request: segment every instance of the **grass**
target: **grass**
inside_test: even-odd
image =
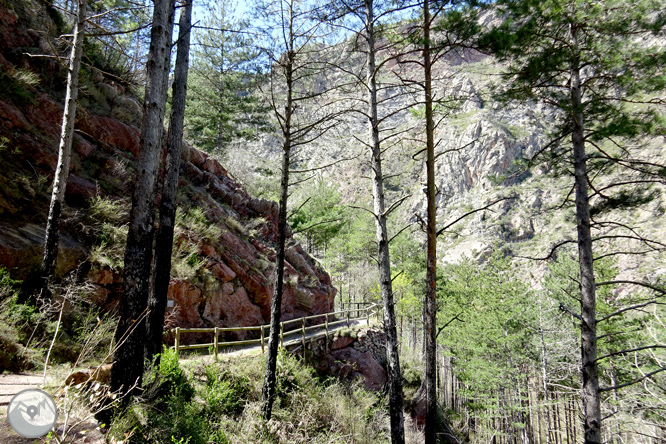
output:
[[[17,70],[10,74],[4,70],[0,72],[0,97],[7,99],[19,106],[27,106],[32,104],[36,101],[35,83],[38,79],[37,75],[27,70]]]
[[[116,270],[122,269],[128,228],[126,224],[130,205],[122,201],[114,200],[97,196],[90,201],[90,209],[86,216],[87,222],[91,228],[97,240],[91,250],[89,261],[101,267],[107,267]]]
[[[241,359],[227,360],[223,363],[205,364],[190,363],[190,369],[181,367],[173,351],[165,351],[159,370],[153,370],[146,380],[152,381],[150,401],[135,404],[111,426],[111,436],[133,443],[182,443],[194,444],[217,443],[329,443],[334,442],[357,443],[389,443],[389,436],[386,401],[379,395],[367,391],[357,384],[346,384],[334,379],[320,379],[313,369],[303,364],[300,359],[281,352],[278,359],[276,397],[272,419],[266,423],[261,417],[261,394],[265,363],[264,356]]]

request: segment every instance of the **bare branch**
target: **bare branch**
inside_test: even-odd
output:
[[[664,295],[666,294],[666,290],[648,283],[636,281],[626,280],[614,280],[612,281],[608,281],[597,283],[596,282],[596,286],[610,285],[621,284],[629,284],[636,285],[648,288],[661,294]]]
[[[607,387],[600,387],[599,390],[601,392],[615,390],[632,385],[633,385],[651,377],[652,376],[663,371],[666,371],[666,366],[647,374],[642,377],[627,383],[621,384],[615,386]]]
[[[654,344],[656,345],[645,346],[632,349],[623,350],[615,352],[610,353],[597,358],[595,361],[599,361],[610,357],[624,354],[643,350],[659,348],[666,348],[666,345],[660,345]]]
[[[386,217],[393,211],[403,202],[408,198],[412,196],[412,193],[408,195],[404,196],[391,204],[387,210],[385,210],[383,215]]]
[[[437,338],[441,332],[455,320],[457,320],[461,322],[464,322],[458,317],[464,312],[460,312],[451,319],[441,327],[438,330],[436,334],[435,338]]]
[[[487,209],[493,205],[497,203],[514,197],[512,196],[507,196],[496,200],[481,208],[476,209],[468,212],[456,219],[439,230],[436,235],[439,236],[449,228],[465,218],[473,214]]]
[[[568,313],[574,317],[581,321],[583,321],[582,317],[578,314],[574,312],[574,311],[567,307],[562,303],[559,304],[559,309],[564,312]]]
[[[293,230],[293,234],[297,234],[308,230],[314,227],[319,225],[337,222],[341,220],[340,218],[337,219],[324,221],[316,223],[313,224],[307,227],[294,231]]]
[[[659,302],[655,299],[641,304],[632,305],[634,306],[625,307],[602,318],[597,320],[597,323],[602,322],[610,318],[631,310],[632,310],[655,304],[660,305],[666,305],[666,304]]]

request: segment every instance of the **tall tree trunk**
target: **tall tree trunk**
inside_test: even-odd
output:
[[[222,137],[223,133],[222,122],[222,117],[224,110],[224,77],[225,73],[224,68],[224,52],[225,48],[224,43],[225,43],[224,30],[222,30],[222,35],[220,39],[220,55],[219,78],[219,82],[218,86],[219,90],[219,98],[218,96],[219,103],[217,120],[218,119],[216,143],[216,147],[218,154],[222,154]],[[222,12],[226,12],[224,8]]]
[[[425,0],[423,4],[423,18],[424,44],[423,53],[424,61],[426,136],[427,205],[427,224],[426,228],[427,240],[427,266],[425,304],[425,372],[426,399],[425,444],[436,444],[437,402],[436,381],[436,259],[437,234],[436,229],[436,201],[433,110],[430,35],[430,20],[429,1]]]
[[[285,243],[287,224],[287,212],[290,159],[292,139],[291,119],[293,110],[293,71],[295,54],[294,49],[294,33],[293,26],[294,14],[293,3],[289,3],[288,49],[285,62],[286,90],[285,119],[282,131],[284,139],[283,146],[282,173],[278,220],[278,236],[276,250],[276,261],[275,278],[271,306],[270,334],[268,344],[264,382],[262,389],[262,415],[265,421],[270,421],[272,414],[272,409],[275,397],[276,385],[276,370],[280,328],[282,296],[284,276],[285,248]]]
[[[595,280],[593,267],[592,242],[590,224],[590,216],[584,135],[584,122],[579,60],[573,60],[572,66],[571,90],[570,90],[573,112],[573,127],[572,138],[575,182],[575,201],[580,273],[581,313],[582,394],[584,423],[584,444],[601,444],[601,421],[599,387],[597,362],[596,309]],[[572,29],[572,38],[576,46],[576,32]]]
[[[159,213],[159,224],[156,236],[155,249],[155,258],[153,268],[153,289],[149,297],[146,323],[147,337],[145,349],[145,357],[150,361],[161,352],[164,321],[170,277],[174,227],[177,204],[177,192],[181,155],[189,62],[190,32],[193,0],[189,0],[183,7],[180,14],[177,53],[172,91],[172,105],[167,142],[166,164]]]
[[[69,173],[72,146],[76,114],[80,69],[87,11],[87,0],[78,0],[78,11],[69,63],[66,95],[58,154],[58,161],[53,182],[52,193],[46,228],[43,259],[40,272],[40,294],[38,302],[40,305],[50,299],[49,284],[55,273],[57,263],[60,223],[67,181]]]
[[[149,55],[147,66],[147,78],[137,174],[135,179],[127,241],[124,259],[123,286],[123,296],[120,307],[120,319],[115,336],[116,346],[113,358],[113,368],[110,379],[111,390],[127,394],[131,387],[141,384],[144,367],[145,319],[147,308],[153,244],[156,191],[156,187],[162,144],[162,138],[167,91],[174,8],[174,0],[155,0]]]
[[[385,210],[381,153],[379,132],[376,75],[374,21],[374,11],[373,0],[365,0],[366,18],[366,28],[368,48],[367,63],[367,76],[369,115],[368,127],[370,140],[369,144],[372,151],[373,191],[374,211],[379,272],[380,288],[383,306],[383,320],[386,339],[386,348],[391,435],[391,444],[404,444],[403,404],[404,396],[402,389],[402,378],[399,363],[398,345],[392,288],[392,283],[390,267],[389,243],[387,231],[387,218]]]

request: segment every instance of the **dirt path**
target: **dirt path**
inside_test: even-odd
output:
[[[12,374],[4,373],[0,375],[0,442],[3,444],[25,444],[32,443],[39,440],[24,438],[15,433],[11,428],[7,420],[7,411],[8,405],[12,398],[22,390],[33,388],[41,388],[43,381],[43,375],[36,373],[20,373]]]
[[[43,388],[43,374],[35,372],[30,373],[0,374],[0,444],[30,444],[46,442],[45,438],[32,439],[19,436],[11,427],[7,419],[7,413],[8,405],[12,398],[21,391],[30,388]],[[69,438],[67,442],[77,444],[105,444],[104,437],[97,427],[97,423],[91,420],[83,422],[72,429],[69,433]],[[59,414],[59,419],[55,426],[55,430],[58,434],[62,433],[62,418]],[[54,386],[54,378],[47,375],[46,385]],[[48,386],[45,391],[49,392]]]
[[[2,413],[2,417],[6,415],[6,408],[13,396],[19,393],[20,391],[31,388],[41,388],[43,381],[43,376],[37,373],[24,373],[8,374],[4,373],[0,375],[0,405]]]

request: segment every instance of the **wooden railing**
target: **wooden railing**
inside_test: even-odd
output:
[[[378,308],[377,304],[373,302],[341,302],[341,310],[345,310],[345,306],[347,310],[356,311],[364,310],[366,308],[372,306],[374,306]]]
[[[212,347],[217,360],[219,347],[259,344],[264,354],[267,341],[266,337],[270,330],[270,324],[259,326],[216,328],[183,328],[177,327],[171,330],[175,332],[175,342],[174,347],[177,354],[182,350],[200,349]],[[370,326],[370,317],[375,316],[379,319],[378,306],[373,303],[362,308],[358,305],[354,308],[350,308],[339,311],[303,317],[286,321],[280,322],[280,346],[284,347],[285,337],[300,335],[304,349],[305,347],[307,332],[317,329],[325,328],[324,336],[328,339],[330,329],[343,323],[349,327],[352,321],[365,320]],[[218,342],[220,333],[247,331],[256,331],[260,332],[259,338],[255,339]],[[181,345],[181,335],[190,333],[213,333],[213,343]],[[323,317],[324,322],[306,327],[306,322]],[[289,326],[300,323],[300,327],[289,330]],[[336,319],[336,315],[343,315],[341,319]]]

